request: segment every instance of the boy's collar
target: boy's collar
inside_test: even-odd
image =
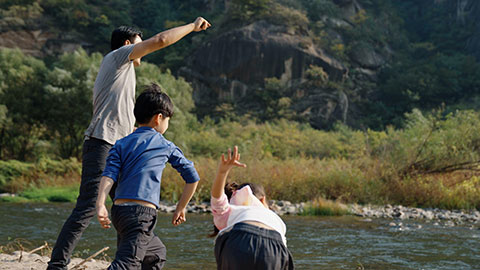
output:
[[[138,131],[147,131],[149,130],[157,132],[156,131],[154,128],[147,126],[142,126],[140,127],[139,127],[135,130]]]

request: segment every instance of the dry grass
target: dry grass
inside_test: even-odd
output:
[[[338,201],[334,201],[325,199],[319,197],[310,202],[306,204],[301,214],[304,215],[310,215],[333,216],[339,216],[349,214],[348,207],[344,204]]]
[[[287,200],[293,202],[304,202],[317,200],[321,198],[343,203],[400,204],[407,206],[432,207],[451,209],[467,209],[480,208],[480,177],[471,172],[456,172],[437,174],[400,175],[390,166],[383,161],[370,157],[357,158],[352,160],[341,158],[320,159],[316,158],[297,158],[283,159],[267,158],[260,160],[247,155],[242,161],[248,165],[245,169],[235,168],[229,177],[229,181],[241,182],[252,182],[261,184],[265,187],[268,198],[278,200]],[[32,170],[28,174],[22,175],[9,182],[8,187],[13,191],[17,191],[24,194],[26,199],[39,201],[74,200],[76,190],[70,187],[78,187],[80,180],[80,174],[78,170],[61,170],[55,173],[44,170]],[[209,201],[211,185],[217,170],[217,159],[206,157],[192,158],[201,178],[197,191],[192,199],[196,202]],[[168,165],[163,174],[161,195],[163,200],[177,201],[181,194],[184,183],[179,174]],[[58,192],[69,195],[58,197]]]

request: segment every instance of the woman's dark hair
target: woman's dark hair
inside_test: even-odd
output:
[[[112,51],[117,49],[123,46],[125,41],[128,40],[132,43],[134,42],[134,38],[138,35],[141,39],[142,37],[142,32],[139,30],[135,28],[127,26],[121,26],[117,28],[112,32],[111,41],[111,49]]]
[[[154,115],[161,113],[165,117],[171,117],[173,114],[173,104],[171,100],[167,94],[163,92],[160,86],[153,83],[147,86],[146,86],[144,91],[139,95],[136,101],[134,109],[134,113],[137,123],[142,124],[146,124],[151,120]]]
[[[264,188],[261,185],[253,183],[248,183],[238,184],[234,182],[230,183],[226,183],[225,187],[224,188],[224,192],[229,200],[230,200],[234,192],[234,191],[239,190],[248,185],[251,189],[253,194],[254,195],[259,199],[266,196]],[[213,226],[213,232],[208,236],[210,237],[214,237],[219,234],[219,230],[214,224]]]

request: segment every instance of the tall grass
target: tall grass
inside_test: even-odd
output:
[[[349,214],[348,206],[337,201],[328,200],[321,198],[317,198],[312,201],[307,203],[304,208],[300,214],[303,215],[329,216],[339,216]]]
[[[403,129],[388,128],[384,131],[359,131],[340,126],[331,131],[318,131],[304,125],[283,121],[267,124],[222,122],[216,124],[205,121],[202,125],[194,126],[179,144],[183,145],[187,157],[193,160],[202,180],[194,197],[196,202],[209,201],[210,187],[216,172],[219,157],[229,146],[238,145],[247,168],[233,170],[228,181],[259,183],[263,185],[270,199],[287,200],[294,202],[310,201],[320,198],[347,203],[400,204],[408,206],[454,208],[480,208],[480,152],[480,113],[464,111],[444,116],[440,114],[424,115],[418,111],[413,111],[408,117],[407,123]],[[79,184],[81,165],[75,159],[55,161],[45,159],[34,163],[22,163],[15,161],[0,161],[0,190],[28,194],[28,190],[36,187],[38,192],[47,187],[67,187]],[[167,166],[162,179],[162,199],[177,201],[183,189],[183,181],[176,171]]]

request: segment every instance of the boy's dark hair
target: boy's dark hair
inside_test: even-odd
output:
[[[137,123],[142,124],[146,124],[151,120],[154,115],[161,113],[165,117],[171,117],[173,114],[173,104],[170,98],[167,94],[163,92],[160,86],[154,83],[146,86],[144,91],[137,97],[134,109],[134,113]]]
[[[117,28],[112,32],[111,41],[111,49],[112,51],[117,49],[123,46],[125,41],[128,40],[133,43],[134,39],[137,35],[141,38],[142,38],[142,32],[139,30],[135,28],[127,26],[121,26]]]

